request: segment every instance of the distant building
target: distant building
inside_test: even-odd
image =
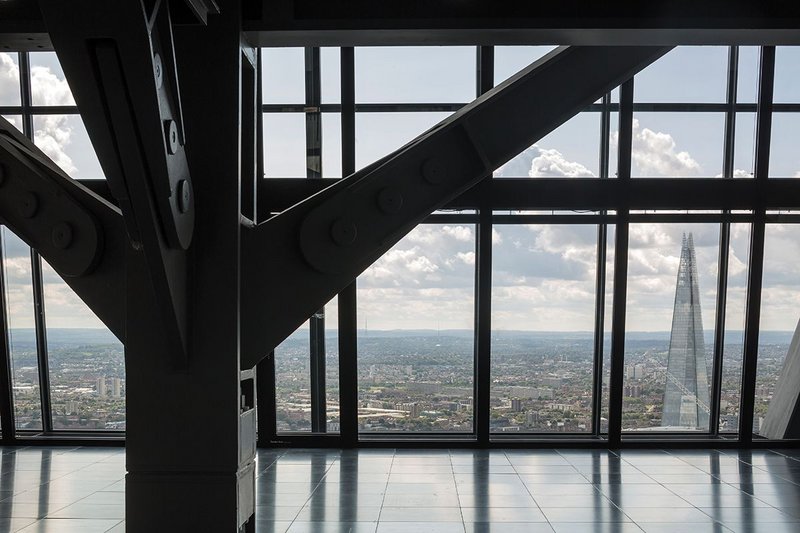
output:
[[[521,399],[513,398],[515,399],[511,399],[511,410],[514,412],[521,412],[522,410],[522,401]]]
[[[663,403],[662,426],[672,426],[696,428],[709,428],[709,392],[696,260],[692,233],[684,235],[678,272],[669,349],[665,391]]]
[[[540,420],[540,415],[539,411],[529,411],[526,416],[526,421],[528,426],[535,426],[539,424]]]
[[[112,380],[112,398],[121,398],[122,381],[120,377],[113,377]]]
[[[103,398],[107,397],[106,380],[106,376],[104,375],[97,378],[96,383],[96,388],[98,397]]]

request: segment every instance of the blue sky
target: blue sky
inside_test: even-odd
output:
[[[596,226],[496,226],[495,230],[493,282],[494,328],[501,329],[588,331],[593,323]],[[472,328],[473,320],[475,228],[464,223],[419,227],[359,278],[359,328],[367,319],[370,329],[423,328]],[[682,234],[692,230],[697,248],[704,326],[713,328],[719,225],[638,224],[631,226],[628,329],[633,330],[669,330]],[[356,99],[358,103],[469,102],[475,95],[475,48],[412,47],[408,48],[356,48]],[[637,113],[634,119],[634,176],[717,176],[722,172],[723,114]],[[635,95],[636,102],[725,102],[728,49],[721,47],[683,47],[675,50],[636,76]],[[600,122],[598,113],[580,113],[499,170],[496,175],[514,177],[598,175]],[[767,237],[763,323],[766,329],[794,329],[800,311],[800,226],[768,228]],[[394,150],[446,117],[448,113],[360,113],[356,119],[356,160],[359,168]],[[49,116],[36,119],[36,142],[73,177],[103,177],[79,116]],[[264,146],[267,176],[301,177],[305,176],[305,126],[303,114],[266,114]],[[299,49],[264,50],[264,103],[301,104],[304,99],[303,51]],[[54,327],[92,327],[98,322],[51,270],[45,269],[48,322]],[[800,114],[775,114],[770,165],[774,176],[792,177],[800,171],[800,151],[796,147]],[[742,328],[749,228],[734,225],[730,255],[728,327]],[[35,104],[72,105],[68,87],[54,53],[31,54]],[[32,326],[32,312],[25,283],[27,251],[11,238],[6,240],[10,299],[15,324]],[[800,49],[778,48],[775,102],[800,103]],[[341,176],[341,125],[339,114],[323,115],[323,174],[328,178]],[[496,47],[496,84],[548,52],[552,47]],[[754,114],[744,112],[737,117],[735,168],[739,177],[752,174]],[[758,60],[757,48],[740,48],[739,102],[755,102]],[[321,51],[323,103],[340,103],[338,49],[326,48]],[[0,105],[19,105],[18,72],[14,54],[0,54]],[[615,171],[616,115],[612,119],[612,176]],[[328,306],[328,324],[335,327],[335,307]]]

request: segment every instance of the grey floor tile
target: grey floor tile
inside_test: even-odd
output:
[[[382,522],[378,523],[376,533],[465,533],[464,523],[429,522]]]
[[[380,517],[380,522],[462,522],[462,516],[460,507],[385,507],[381,510]]]

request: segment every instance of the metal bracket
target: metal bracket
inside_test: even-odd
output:
[[[49,32],[113,194],[119,203],[134,250],[144,254],[167,341],[175,355],[174,367],[184,367],[188,353],[189,331],[189,274],[187,252],[192,240],[195,222],[194,197],[187,159],[169,1],[141,2],[107,2],[103,0],[82,0],[66,3],[55,0],[44,0],[39,4]],[[190,1],[189,9],[203,21],[206,13],[218,10],[213,1]]]

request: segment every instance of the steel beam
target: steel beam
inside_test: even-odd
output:
[[[244,366],[253,366],[294,330],[434,210],[447,203],[577,113],[581,109],[669,51],[666,47],[562,47],[548,54],[392,154],[263,223],[243,231],[242,265],[243,299],[242,359]]]

